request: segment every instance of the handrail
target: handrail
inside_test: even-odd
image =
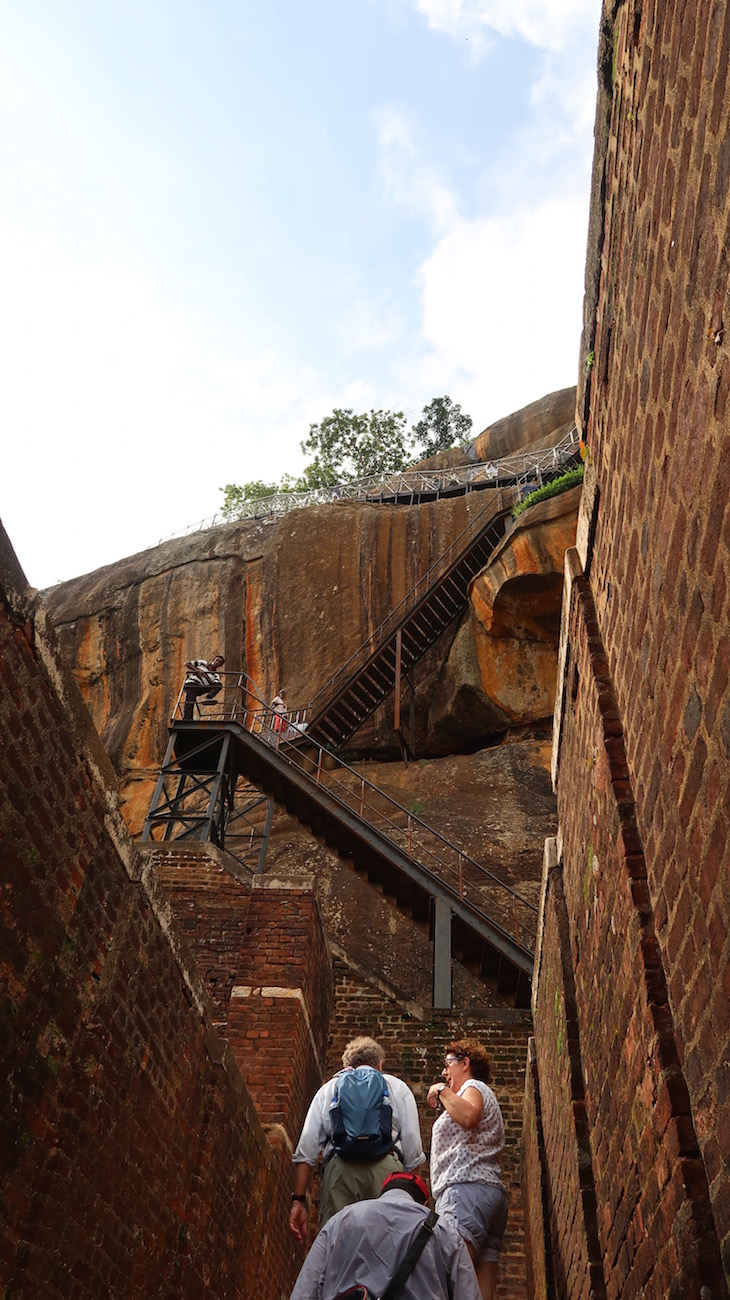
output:
[[[498,489],[498,499],[489,501],[418,580],[401,601],[372,633],[368,640],[356,649],[350,657],[319,690],[309,705],[309,715],[313,720],[320,711],[323,703],[335,695],[341,681],[348,681],[397,631],[407,617],[456,564],[469,542],[476,539],[490,523],[495,523],[501,514],[508,513],[515,501],[511,499],[505,504],[505,490]]]
[[[470,541],[475,539],[493,521],[513,506],[515,500],[510,500],[508,505],[504,505],[504,489],[495,489],[499,494],[496,509],[494,500],[490,500],[431,566],[386,618],[319,690],[309,705],[308,718],[314,720],[322,710],[323,705],[333,700],[342,684],[350,680],[390,638],[437,584],[446,576]],[[577,426],[573,427],[556,446],[543,453],[551,469],[558,470],[561,461],[574,450],[573,435]],[[528,458],[532,469],[537,467],[540,478],[539,456]],[[518,493],[521,485],[519,481],[511,491]],[[504,466],[506,459],[497,463]]]
[[[271,734],[277,734],[276,719],[281,716],[266,702],[257,685],[245,672],[220,669],[218,673],[222,683],[222,689],[212,701],[202,707],[199,700],[193,701],[193,721],[236,721],[242,710],[269,717]],[[296,735],[304,735],[308,718],[308,708],[298,709],[287,709],[285,716],[292,741]],[[171,722],[185,721],[183,714],[185,699],[185,688],[184,683],[180,688],[173,710]]]
[[[225,673],[226,678],[236,679],[234,691],[229,683],[224,690],[224,699],[206,712],[206,721],[236,724],[275,750],[283,761],[303,775],[309,783],[325,790],[329,798],[351,813],[427,873],[429,877],[476,915],[496,925],[530,956],[535,952],[537,906],[484,866],[321,745],[303,747],[300,743],[307,733],[301,710],[286,715],[286,726],[280,731],[274,730],[278,715],[268,706],[251,708],[247,701],[259,703],[261,694],[245,673]],[[171,721],[177,722],[183,693],[182,689]]]
[[[274,493],[270,496],[243,501],[230,515],[217,512],[161,539],[158,544],[236,520],[248,519],[265,521],[284,516],[294,510],[344,500],[365,501],[375,504],[386,503],[402,496],[449,492],[462,487],[465,494],[477,486],[499,486],[500,478],[514,479],[517,483],[531,474],[557,468],[560,460],[574,447],[576,429],[575,424],[554,447],[531,453],[525,452],[484,462],[469,462],[448,470],[415,470],[370,476],[351,482],[297,492]]]

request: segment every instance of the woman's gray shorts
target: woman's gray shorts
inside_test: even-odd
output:
[[[508,1197],[504,1188],[496,1184],[472,1183],[458,1183],[448,1187],[436,1203],[436,1209],[439,1215],[452,1222],[462,1236],[476,1251],[476,1262],[497,1261],[502,1246],[507,1221]]]

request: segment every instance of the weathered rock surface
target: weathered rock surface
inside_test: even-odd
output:
[[[340,503],[298,511],[274,521],[235,523],[173,541],[53,589],[46,594],[47,606],[95,721],[122,781],[121,797],[133,831],[139,830],[149,803],[151,784],[164,752],[168,723],[182,681],[184,660],[222,652],[228,669],[245,668],[268,700],[284,685],[290,707],[305,706],[396,605],[484,504],[480,494],[411,507]],[[393,747],[391,722],[377,724],[369,742],[384,749]]]
[[[528,448],[537,449],[546,446],[552,446],[571,426],[575,420],[576,390],[575,386],[551,393],[489,426],[474,439],[473,448],[475,459],[479,461],[494,460]]]
[[[140,831],[167,740],[167,727],[180,687],[185,659],[223,652],[228,670],[245,669],[268,700],[284,685],[290,707],[304,706],[376,628],[484,505],[485,492],[411,507],[343,502],[293,512],[284,518],[234,523],[168,542],[46,592],[47,607],[121,781],[121,802],[133,833]],[[566,497],[559,506],[530,511],[501,549],[499,563],[474,585],[470,610],[461,628],[450,627],[415,669],[418,752],[438,755],[476,747],[516,726],[551,716],[562,574],[562,551],[572,538]],[[391,698],[348,744],[353,754],[396,754]],[[537,403],[532,424],[522,411],[516,418],[520,438],[536,435],[563,416],[570,389]]]
[[[580,487],[532,506],[520,516],[493,556],[491,563],[471,584],[469,617],[461,624],[437,684],[429,713],[428,742],[433,752],[449,752],[475,745],[486,735],[502,732],[521,723],[552,718],[557,665],[556,655],[563,582],[563,558],[566,548],[574,544]]]
[[[46,605],[120,779],[121,805],[133,834],[141,831],[167,741],[168,727],[188,659],[223,652],[227,670],[245,670],[268,700],[284,685],[290,707],[304,706],[377,628],[485,505],[485,492],[409,507],[339,501],[263,522],[238,522],[169,542],[48,591]],[[474,583],[462,626],[451,625],[419,664],[414,675],[418,752],[434,761],[366,763],[366,777],[528,899],[537,900],[544,837],[555,829],[555,805],[549,777],[549,748],[564,549],[574,541],[578,491],[534,507],[517,522]],[[282,811],[277,809],[266,869],[272,875],[315,872],[330,939],[352,965],[423,1005],[430,1000],[431,950],[428,933]],[[348,744],[353,756],[395,756],[392,696]],[[548,425],[562,421],[573,390],[546,398],[530,422],[522,412],[508,449],[543,436]],[[484,985],[460,965],[455,970],[455,993],[462,1006],[485,1005]]]

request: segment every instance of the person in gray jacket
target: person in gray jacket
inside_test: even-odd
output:
[[[366,1287],[369,1295],[380,1296],[427,1217],[428,1189],[422,1179],[412,1172],[391,1173],[385,1180],[378,1199],[358,1202],[336,1213],[323,1227],[314,1242],[295,1284],[290,1300],[333,1300],[352,1287]],[[463,1241],[453,1226],[439,1219],[409,1275],[398,1292],[399,1300],[481,1300],[475,1271]]]

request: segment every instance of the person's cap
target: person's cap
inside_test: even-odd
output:
[[[385,1178],[381,1189],[380,1196],[391,1190],[406,1190],[420,1205],[425,1205],[428,1200],[429,1192],[425,1182],[418,1174],[398,1171],[390,1174]]]

